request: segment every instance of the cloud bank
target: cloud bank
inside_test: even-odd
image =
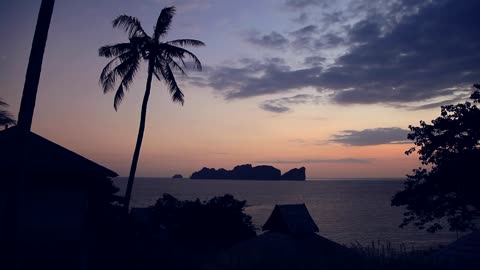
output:
[[[330,32],[324,35],[319,32],[322,28],[318,25],[310,24],[285,34],[273,31],[264,35],[258,34],[249,38],[250,43],[273,49],[282,49],[289,48],[293,50],[304,47],[311,51],[321,52],[322,49],[340,46],[346,46],[349,50],[330,65],[324,66],[325,56],[310,54],[303,58],[304,67],[294,67],[281,57],[261,59],[240,59],[236,65],[211,67],[203,78],[195,81],[197,85],[210,87],[226,99],[230,100],[275,94],[290,94],[305,88],[333,92],[330,99],[334,103],[347,105],[352,104],[385,104],[399,107],[404,106],[408,107],[410,103],[423,102],[427,104],[409,107],[423,109],[442,103],[446,100],[453,100],[455,94],[465,90],[480,77],[480,35],[478,35],[478,10],[480,10],[480,1],[473,0],[457,1],[435,0],[419,3],[415,1],[389,1],[384,5],[368,5],[367,1],[351,1],[351,3],[345,11],[332,17],[330,23],[343,16],[357,10],[367,10],[369,15],[350,26],[345,26],[341,35]],[[325,1],[290,0],[285,2],[286,6],[294,9],[325,5]],[[288,104],[269,100],[259,106],[265,110],[276,112],[286,112],[290,110]],[[371,6],[375,7],[374,11],[370,11]]]
[[[402,144],[411,143],[411,141],[407,140],[407,136],[410,131],[396,127],[392,127],[390,128],[380,128],[360,130],[345,130],[338,134],[333,135],[331,139],[327,141],[342,144],[348,146],[369,146],[387,144]]]

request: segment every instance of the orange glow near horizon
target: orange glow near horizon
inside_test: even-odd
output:
[[[408,125],[417,125],[420,120],[428,121],[439,116],[439,108],[414,110],[394,105],[411,105],[376,101],[372,104],[352,105],[341,105],[332,98],[334,90],[324,91],[319,87],[293,85],[291,89],[263,94],[229,99],[220,90],[209,87],[200,87],[184,78],[177,77],[187,100],[183,107],[172,103],[164,83],[154,82],[150,99],[144,140],[137,172],[138,176],[171,176],[178,173],[187,176],[203,167],[225,168],[230,169],[236,165],[249,163],[273,165],[284,172],[294,167],[306,166],[308,178],[335,178],[402,177],[420,164],[416,156],[407,157],[404,153],[412,144],[373,143],[365,145],[333,142],[335,136],[347,130],[360,131],[382,128],[395,128],[408,129]],[[127,37],[121,30],[111,28],[111,20],[119,14],[127,13],[141,18],[145,29],[150,30],[158,15],[155,11],[163,7],[154,1],[134,5],[129,1],[108,5],[94,1],[57,1],[51,24],[38,93],[33,124],[34,132],[105,166],[124,176],[128,173],[139,125],[140,107],[144,91],[146,77],[142,68],[117,112],[113,108],[114,93],[103,94],[98,82],[100,73],[107,60],[99,57],[97,51],[100,46],[125,41]],[[256,47],[245,40],[245,34],[253,27],[262,27],[261,33],[269,33],[280,26],[286,37],[301,26],[292,23],[291,13],[273,12],[258,25],[250,10],[232,0],[231,5],[238,5],[239,13],[220,12],[216,8],[227,5],[222,1],[217,7],[203,6],[196,10],[185,4],[179,8],[169,38],[185,37],[199,39],[206,43],[207,47],[191,49],[205,65],[205,71],[220,66],[232,66],[245,58],[261,61],[281,56],[290,70],[303,70],[305,57],[312,55],[289,51],[282,53]],[[15,30],[1,29],[10,36],[1,44],[0,67],[1,98],[10,104],[9,110],[15,115],[18,111],[34,26],[39,6],[18,1],[10,1],[2,17],[5,25],[15,25]],[[300,94],[321,97],[314,101],[292,103],[287,112],[277,113],[262,109],[261,103],[275,99],[288,98]],[[320,52],[330,61],[347,51],[335,48]],[[265,1],[257,4],[259,11],[272,11],[273,1]],[[231,25],[243,25],[239,31],[231,31]],[[198,23],[194,24],[191,15],[198,15]]]

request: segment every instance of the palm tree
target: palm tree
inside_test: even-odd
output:
[[[18,118],[18,125],[24,132],[29,132],[31,129],[37,93],[41,72],[44,53],[48,36],[48,33],[54,6],[56,0],[42,0],[36,26],[31,49],[23,91],[20,107]]]
[[[16,122],[13,117],[8,111],[4,110],[0,110],[0,126],[11,125],[15,125],[16,123]],[[9,105],[0,99],[0,107],[6,107]]]
[[[186,76],[185,67],[186,69],[185,58],[193,60],[193,67],[200,71],[202,67],[200,61],[194,54],[181,47],[186,46],[196,47],[205,45],[202,41],[190,39],[180,39],[169,41],[162,41],[170,28],[175,11],[175,7],[166,7],[161,11],[154,29],[153,36],[147,35],[136,17],[122,15],[113,20],[113,27],[122,29],[128,34],[129,42],[104,46],[99,49],[99,55],[108,58],[113,58],[104,68],[100,76],[100,83],[105,93],[115,90],[114,107],[116,111],[124,96],[125,91],[127,91],[139,69],[140,62],[143,60],[148,63],[146,87],[142,104],[139,129],[135,149],[133,155],[125,196],[124,208],[128,211],[138,161],[144,133],[148,100],[150,94],[153,75],[160,81],[164,81],[168,86],[173,102],[184,104],[184,95],[176,82],[174,70]]]

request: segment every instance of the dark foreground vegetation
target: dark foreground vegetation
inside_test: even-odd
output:
[[[437,250],[417,250],[403,246],[395,247],[387,243],[373,242],[369,245],[353,244],[348,248],[315,234],[299,235],[291,235],[287,233],[265,232],[257,235],[251,221],[251,217],[244,213],[246,202],[238,200],[227,194],[204,201],[198,200],[180,200],[168,194],[164,194],[152,207],[140,209],[134,208],[128,217],[121,209],[112,208],[114,215],[104,215],[102,219],[98,219],[96,241],[92,243],[90,269],[250,269],[292,269],[295,265],[302,269],[363,269],[443,269],[432,256]],[[120,235],[128,237],[121,240]]]
[[[384,270],[408,269],[412,270],[423,269],[445,269],[433,256],[437,250],[433,249],[427,250],[415,250],[412,246],[410,248],[403,244],[395,247],[387,242],[372,242],[368,245],[363,245],[359,243],[353,243],[350,248],[361,257],[361,269],[373,269]]]
[[[218,253],[231,247],[237,243],[247,240],[256,236],[255,230],[250,217],[244,213],[246,201],[240,201],[229,195],[219,196],[206,201],[195,200],[191,201],[187,200],[181,201],[168,194],[164,194],[155,204],[137,215],[133,208],[130,220],[134,232],[135,262],[136,267],[140,264],[147,269],[188,269],[197,268],[202,265],[204,261],[214,257]]]
[[[204,201],[196,200],[180,200],[168,194],[164,194],[154,205],[141,211],[134,208],[129,216],[123,216],[124,212],[119,209],[112,208],[117,216],[107,215],[100,219],[96,225],[98,233],[90,251],[89,269],[249,269],[292,269],[295,265],[302,269],[380,269],[441,269],[430,256],[435,250],[422,251],[410,250],[404,246],[394,247],[390,244],[374,243],[367,245],[353,244],[348,248],[317,235],[290,235],[286,233],[266,232],[257,235],[251,221],[251,217],[244,213],[246,201],[240,201],[227,194]],[[129,237],[120,239],[120,235]]]

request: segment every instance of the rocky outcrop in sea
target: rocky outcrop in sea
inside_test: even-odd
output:
[[[204,167],[200,171],[194,172],[190,178],[193,179],[219,179],[242,180],[295,180],[297,181],[306,180],[305,167],[295,168],[282,175],[280,170],[272,166],[264,165],[256,166],[254,167],[250,164],[243,165],[234,166],[233,170],[227,170],[223,168],[217,169]]]

